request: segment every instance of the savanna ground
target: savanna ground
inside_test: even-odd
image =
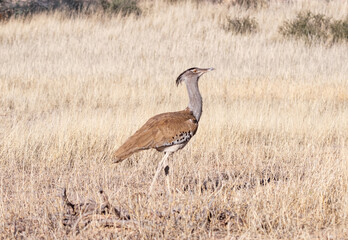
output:
[[[282,22],[295,16],[299,11],[308,10],[341,19],[347,16],[347,1],[295,1],[291,3],[273,2],[265,8],[249,9],[223,4],[184,2],[177,3],[141,2],[142,16],[118,16],[106,17],[102,15],[67,17],[60,13],[34,16],[26,20],[15,19],[0,24],[0,238],[104,238],[172,238],[307,239],[348,239],[348,45],[344,41],[329,46],[323,43],[309,44],[299,40],[282,38],[278,30]],[[150,117],[161,112],[181,110],[187,106],[188,99],[185,86],[175,87],[175,78],[183,71],[192,66],[217,68],[200,79],[200,87],[204,102],[203,113],[197,134],[186,147],[172,156],[171,181],[173,191],[172,202],[168,198],[162,174],[153,197],[147,197],[148,188],[162,154],[153,150],[139,153],[117,165],[112,163],[112,152]],[[108,194],[111,203],[127,212],[134,223],[105,228],[92,224],[77,233],[66,228],[59,219],[62,209],[59,193],[65,186],[71,201],[78,202],[88,198],[97,199],[100,187]],[[255,33],[240,35],[225,31],[223,27],[227,17],[246,16],[256,18],[260,29]]]

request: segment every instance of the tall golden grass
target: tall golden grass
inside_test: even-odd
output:
[[[80,238],[194,238],[331,239],[348,238],[348,47],[346,42],[328,46],[321,44],[308,45],[300,41],[282,39],[278,31],[279,25],[302,10],[309,10],[339,19],[347,15],[348,1],[296,1],[292,3],[273,2],[266,8],[246,10],[237,6],[228,8],[223,4],[181,2],[175,5],[158,1],[140,3],[144,13],[139,17],[108,17],[97,15],[68,18],[61,14],[38,15],[26,20],[14,19],[0,25],[0,236],[4,238],[24,237],[32,239],[74,237],[61,224],[52,222],[52,215],[62,212],[57,194],[60,188],[67,187],[70,198],[76,201],[89,197],[96,198],[97,189],[102,188],[110,195],[110,202],[127,210],[132,219],[145,224],[105,229],[91,226],[79,233]],[[174,192],[173,199],[169,201],[163,186],[164,178],[160,177],[154,197],[148,199],[147,191],[158,162],[162,155],[154,151],[141,152],[118,165],[112,164],[112,152],[150,117],[157,113],[180,110],[186,107],[188,99],[184,86],[175,87],[175,78],[184,70],[193,67],[214,67],[218,70],[201,77],[200,85],[204,103],[199,129],[193,140],[171,160],[172,167],[171,181]],[[261,30],[250,35],[234,35],[222,29],[227,17],[250,15],[258,21]],[[16,222],[28,220],[28,226],[20,231],[16,226]]]

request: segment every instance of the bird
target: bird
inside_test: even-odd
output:
[[[151,196],[154,185],[162,169],[164,169],[164,173],[166,177],[168,192],[170,195],[169,169],[168,158],[170,155],[186,146],[186,145],[197,132],[198,126],[202,113],[202,97],[199,90],[198,82],[201,76],[205,73],[215,70],[214,68],[203,68],[193,67],[186,70],[179,75],[176,80],[176,85],[178,85],[185,82],[189,98],[189,103],[187,108],[181,111],[163,113],[156,115],[148,120],[144,125],[131,136],[117,149],[113,155],[114,163],[118,163],[126,159],[136,152],[149,149],[155,149],[160,152],[165,152],[164,156],[159,163],[151,184],[149,189],[149,193]]]

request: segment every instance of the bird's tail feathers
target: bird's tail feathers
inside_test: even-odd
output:
[[[118,163],[126,159],[132,155],[133,154],[142,150],[146,150],[152,147],[152,142],[153,142],[152,138],[144,134],[136,134],[139,132],[137,132],[126,141],[114,154],[114,163]]]
[[[141,149],[134,148],[128,149],[123,149],[120,147],[115,153],[113,159],[115,160],[112,162],[117,163],[121,162],[129,157],[133,154],[141,150]]]

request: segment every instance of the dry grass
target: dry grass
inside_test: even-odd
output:
[[[348,45],[343,43],[330,46],[306,44],[296,40],[286,41],[278,34],[278,27],[285,20],[295,16],[300,11],[310,10],[343,19],[347,13],[347,1],[300,1],[290,4],[272,2],[269,7],[256,10],[233,7],[228,9],[223,5],[184,3],[171,5],[159,2],[141,2],[143,13],[141,17],[113,17],[93,16],[68,19],[59,14],[36,16],[26,22],[19,19],[0,24],[0,217],[0,236],[7,238],[23,236],[29,239],[75,237],[58,222],[52,222],[52,215],[61,211],[58,193],[60,188],[67,187],[69,198],[78,201],[88,197],[97,198],[97,191],[101,186],[109,196],[111,203],[126,210],[137,224],[105,229],[92,225],[79,233],[79,237],[182,238],[204,238],[323,239],[348,238],[348,54]],[[218,70],[201,77],[200,86],[204,101],[204,110],[197,134],[187,147],[174,155],[173,164],[172,185],[177,191],[169,203],[161,176],[154,198],[147,199],[146,193],[158,162],[162,155],[154,151],[142,152],[117,165],[113,165],[111,159],[112,152],[147,119],[157,113],[183,109],[187,103],[186,89],[182,86],[175,88],[175,79],[180,72],[192,66],[214,67]],[[227,17],[244,16],[254,17],[259,23],[260,30],[252,35],[234,35],[222,29]],[[19,229],[17,222],[27,223],[25,229]]]

